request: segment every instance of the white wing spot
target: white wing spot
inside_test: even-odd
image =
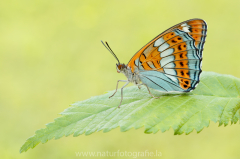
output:
[[[175,68],[175,66],[173,62],[168,63],[167,65],[164,66],[164,68]],[[162,66],[163,67],[163,66]]]
[[[160,38],[154,42],[154,47],[155,47],[159,46],[165,42],[165,41],[162,37]]]
[[[185,23],[180,26],[182,26],[182,30],[185,32],[190,32],[189,28],[191,27]]]
[[[166,43],[165,43],[161,45],[158,49],[159,52],[161,52],[168,48],[170,45]]]
[[[160,56],[163,57],[170,55],[174,52],[174,49],[172,48],[170,49],[168,49],[161,53]]]
[[[174,61],[174,56],[167,56],[169,57],[162,58],[160,61],[162,67],[171,62]]]

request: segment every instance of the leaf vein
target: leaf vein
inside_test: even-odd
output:
[[[221,112],[219,123],[222,123],[223,118],[222,120],[223,117],[223,114],[225,110],[225,108],[226,108],[228,104],[232,99],[230,99],[226,104],[223,109],[222,114]]]
[[[193,97],[190,98],[181,104],[177,107],[175,108],[177,109],[175,109],[171,112],[163,119],[159,122],[152,126],[150,127],[152,128],[159,124],[160,123],[168,117],[174,112],[178,109],[184,104],[191,100]],[[149,127],[149,129],[150,129],[150,128]]]
[[[217,97],[215,97],[215,98],[211,100],[208,104],[208,105],[207,104],[204,108],[203,106],[202,109],[194,113],[182,124],[179,128],[175,130],[175,133],[178,133],[181,128],[195,115],[200,112],[203,112],[201,111],[206,108],[208,106],[209,106],[209,104],[213,102]],[[201,114],[202,114],[203,113],[201,113]]]
[[[218,78],[214,76],[214,77],[220,84],[225,90],[228,94],[231,98],[231,95],[223,85],[219,80]]]

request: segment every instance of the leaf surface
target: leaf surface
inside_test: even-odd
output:
[[[120,90],[110,100],[109,97],[114,91],[109,92],[103,95],[92,97],[89,99],[75,103],[61,113],[61,117],[55,119],[54,122],[47,124],[45,128],[36,131],[34,136],[28,138],[20,150],[20,152],[26,151],[30,148],[34,148],[39,142],[45,143],[53,138],[58,139],[62,137],[71,135],[76,136],[83,134],[89,135],[97,131],[107,132],[119,126],[122,132],[124,132],[132,128],[137,129],[144,126],[145,130],[145,133],[156,133],[160,130],[164,132],[172,127],[175,135],[184,133],[189,134],[195,129],[198,133],[205,127],[209,126],[210,121],[219,122],[219,125],[228,125],[229,122],[236,124],[240,117],[240,79],[237,78],[230,75],[223,75],[211,72],[203,72],[201,76],[201,81],[195,90],[189,93],[173,94],[161,93],[151,89],[152,95],[161,97],[157,99],[152,98],[144,86],[140,90],[135,86],[124,88],[124,96],[121,108],[117,108],[121,99]]]

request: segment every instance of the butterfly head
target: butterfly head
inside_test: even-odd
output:
[[[124,64],[122,64],[118,63],[117,65],[116,63],[116,68],[118,73],[120,73],[124,71],[126,69],[126,65]]]

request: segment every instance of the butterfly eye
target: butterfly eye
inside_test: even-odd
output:
[[[120,64],[119,66],[118,64],[118,69],[121,70],[122,70],[122,64]]]
[[[118,73],[120,73],[121,67],[120,65],[116,64],[116,68]]]

